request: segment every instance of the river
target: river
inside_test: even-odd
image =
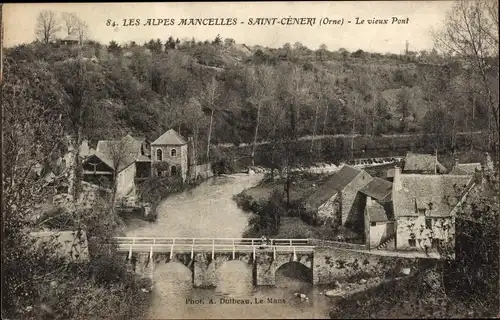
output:
[[[332,301],[320,294],[320,288],[314,287],[304,276],[303,272],[292,263],[276,271],[276,287],[256,287],[252,285],[252,269],[241,261],[229,261],[222,265],[217,272],[217,287],[212,289],[193,288],[190,270],[179,262],[161,263],[156,266],[154,272],[154,299],[148,317],[155,319],[180,318],[207,319],[270,318],[328,318]],[[126,232],[127,236],[192,237],[241,237],[247,225],[249,215],[238,208],[232,197],[246,188],[256,185],[263,176],[259,174],[250,175],[242,174],[214,177],[204,182],[195,188],[168,198],[158,206],[158,219],[154,224],[138,220],[131,221]],[[233,298],[251,301],[252,304],[223,303]],[[302,300],[294,296],[295,292],[305,293],[309,300]]]

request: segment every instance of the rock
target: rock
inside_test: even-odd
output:
[[[405,275],[406,276],[410,275],[411,271],[411,269],[409,268],[403,268],[400,272],[401,275]]]
[[[307,298],[306,294],[301,293],[300,296],[301,299],[303,299]]]
[[[294,297],[295,296],[300,298],[300,293],[294,293]]]
[[[325,292],[325,296],[332,297],[340,296],[341,295],[339,291],[337,290],[329,290]]]
[[[251,169],[249,169],[248,171],[248,175],[249,173],[250,175],[255,173],[255,171]]]
[[[144,293],[148,293],[149,291],[147,289],[143,288],[141,288],[141,291]]]
[[[307,297],[304,299],[307,301],[310,299]]]
[[[359,284],[363,284],[367,283],[367,280],[365,279],[360,279],[359,282]]]

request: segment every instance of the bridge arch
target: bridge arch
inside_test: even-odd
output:
[[[275,266],[275,277],[279,275],[283,275],[289,278],[299,278],[303,280],[307,280],[308,282],[312,282],[313,278],[313,271],[310,265],[306,263],[299,261],[287,261]]]

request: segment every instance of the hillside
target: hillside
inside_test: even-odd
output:
[[[35,43],[7,49],[5,53],[4,75],[7,85],[16,84],[28,91],[33,80],[39,86],[41,91],[48,90],[65,111],[68,119],[73,119],[78,110],[82,111],[83,135],[93,141],[131,133],[154,139],[168,128],[174,128],[184,135],[194,135],[201,154],[206,148],[212,106],[214,110],[213,128],[211,144],[253,142],[256,124],[259,120],[258,140],[270,140],[281,132],[289,132],[288,123],[292,120],[297,136],[350,133],[378,135],[400,132],[421,132],[451,135],[455,132],[487,127],[485,98],[471,90],[464,98],[463,91],[467,84],[467,70],[461,67],[459,62],[442,58],[435,52],[409,56],[371,54],[359,50],[351,54],[342,49],[334,52],[323,49],[313,51],[301,46],[277,48],[248,47],[228,40],[223,43],[186,41],[166,50],[159,44],[151,41],[143,46],[133,44],[122,47],[113,42],[106,46],[90,41],[83,46],[68,47]],[[44,103],[46,98],[33,92],[31,98]],[[81,101],[79,108],[75,107],[75,100]],[[69,121],[68,132],[73,127]]]

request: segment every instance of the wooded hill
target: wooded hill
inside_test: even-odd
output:
[[[356,133],[378,136],[391,133],[438,133],[452,145],[457,132],[488,130],[490,125],[486,99],[466,66],[455,58],[441,56],[436,52],[408,52],[404,55],[368,53],[361,50],[351,53],[343,49],[329,52],[324,44],[319,50],[311,50],[298,43],[277,48],[249,47],[218,37],[212,42],[181,41],[171,38],[163,43],[159,39],[140,45],[133,43],[122,46],[113,41],[106,46],[89,40],[82,47],[35,43],[5,49],[4,74],[5,85],[13,90],[4,90],[4,101],[16,101],[19,92],[26,92],[35,103],[51,105],[53,111],[62,113],[70,134],[76,121],[83,124],[81,135],[94,142],[99,139],[113,139],[128,133],[154,139],[171,127],[185,136],[193,135],[201,156],[205,153],[212,121],[211,144],[251,142],[257,137],[257,141],[274,139],[278,136],[290,135],[291,124],[295,136]],[[492,61],[492,78],[498,73],[498,61]]]

